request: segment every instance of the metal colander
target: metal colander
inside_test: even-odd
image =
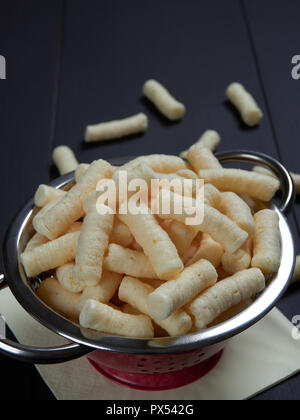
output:
[[[17,216],[8,231],[4,243],[3,253],[4,271],[4,278],[15,297],[27,312],[47,328],[70,341],[69,345],[52,348],[34,348],[15,343],[6,339],[0,339],[0,352],[19,360],[37,364],[54,364],[74,359],[89,354],[89,359],[96,363],[122,371],[134,373],[151,374],[170,373],[194,366],[211,358],[223,349],[227,340],[249,328],[265,316],[275,305],[287,288],[294,270],[295,259],[293,241],[286,217],[294,202],[294,184],[287,170],[276,160],[266,155],[259,153],[240,151],[234,151],[217,155],[221,162],[245,162],[256,165],[261,165],[270,169],[277,175],[281,182],[282,200],[280,206],[271,205],[279,215],[282,250],[282,258],[279,272],[269,283],[266,289],[249,308],[228,321],[214,327],[182,337],[148,339],[132,339],[114,336],[84,329],[59,315],[46,306],[35,294],[36,287],[41,279],[28,279],[19,261],[19,257],[33,233],[32,220],[35,210],[33,200],[28,203]],[[69,188],[74,180],[74,173],[55,180],[51,185],[58,188]]]

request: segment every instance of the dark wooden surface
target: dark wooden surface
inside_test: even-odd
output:
[[[238,149],[251,149],[265,152],[279,159],[291,170],[300,172],[298,137],[300,130],[299,108],[300,104],[300,81],[294,81],[291,76],[291,57],[300,54],[298,20],[300,5],[299,0],[161,0],[32,0],[2,0],[0,20],[0,54],[5,56],[7,61],[7,80],[0,80],[0,139],[2,194],[0,232],[2,238],[13,215],[33,193],[38,185],[56,177],[56,169],[51,166],[51,152],[54,146],[64,144],[71,146],[81,162],[89,162],[100,157],[106,159],[152,153],[178,153],[197,140],[204,129],[213,128],[220,132],[223,140],[221,150]],[[0,356],[0,371],[3,384],[0,399],[44,400],[54,398],[41,380],[35,369]],[[128,116],[143,110],[149,115],[150,127],[146,135],[100,145],[87,146],[82,142],[86,124]],[[182,123],[168,123],[142,98],[141,87],[147,78],[158,78],[187,105],[188,112]],[[236,80],[243,82],[255,96],[263,109],[265,117],[258,129],[247,129],[226,102],[224,92],[227,85]],[[298,400],[300,396],[300,376],[291,379],[256,398],[270,400]],[[300,312],[300,291],[297,285],[289,290],[278,306],[289,319]],[[299,229],[300,207],[296,202],[295,210],[289,219],[294,235],[297,252],[300,253]],[[18,386],[12,379],[18,376]]]

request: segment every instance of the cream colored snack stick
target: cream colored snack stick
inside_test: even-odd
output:
[[[227,89],[226,93],[228,98],[233,105],[237,108],[240,113],[242,118],[246,125],[253,127],[259,124],[259,123],[263,117],[263,112],[258,106],[255,100],[251,94],[244,88],[244,86],[239,83],[232,83]]]
[[[78,322],[79,316],[79,312],[77,306],[80,298],[80,294],[71,293],[62,287],[58,281],[54,278],[46,278],[40,285],[37,291],[38,297],[48,306],[53,310],[63,316],[73,321]]]
[[[155,218],[152,214],[139,214],[137,215],[127,214],[125,215],[118,215],[121,221],[126,224],[138,243],[141,245],[151,264],[158,277],[162,280],[169,280],[181,272],[184,267],[176,248],[166,232],[161,227]]]
[[[264,167],[260,166],[255,166],[253,169],[253,171],[258,173],[267,175],[271,176],[276,179],[277,179],[277,177],[274,172]],[[290,172],[290,174],[294,182],[295,187],[297,195],[299,195],[300,193],[300,174]]]
[[[225,322],[230,319],[231,319],[239,314],[245,310],[252,305],[253,301],[252,299],[248,299],[231,308],[223,313],[217,318],[209,325],[208,324],[208,328],[218,325]]]
[[[179,170],[187,168],[186,164],[183,159],[177,156],[158,154],[153,155],[141,156],[131,161],[119,168],[121,170],[129,170],[134,168],[143,161],[150,166],[155,172],[162,173],[175,173]]]
[[[197,145],[198,144],[202,146],[200,147],[206,148],[213,152],[217,149],[220,143],[221,139],[220,135],[214,130],[208,130],[204,132],[204,133],[200,138],[195,144]],[[180,154],[180,157],[184,159],[188,159],[188,154],[189,150],[186,150]]]
[[[222,169],[222,166],[219,161],[214,155],[212,151],[207,148],[205,148],[199,143],[190,148],[188,152],[188,160],[192,166],[193,170],[198,173],[200,169]]]
[[[295,269],[293,275],[291,283],[295,283],[299,281],[300,279],[300,256],[297,256],[296,259]]]
[[[59,203],[62,198],[63,197],[58,197],[48,202],[45,206],[41,208],[37,214],[33,217],[32,224],[34,228],[38,233],[41,225],[42,226],[44,216],[54,207]]]
[[[204,189],[204,200],[205,204],[206,204],[217,209],[219,209],[221,198],[221,194],[219,190],[212,185],[210,184],[205,184]]]
[[[279,216],[275,211],[266,209],[255,214],[254,218],[256,225],[256,231],[253,244],[253,256],[251,266],[261,269],[264,274],[269,274],[276,273],[280,267],[281,259],[281,245],[279,223]]]
[[[225,192],[221,194],[221,199],[219,205],[219,210],[226,215],[237,224],[240,228],[244,230],[248,233],[249,237],[252,237],[255,233],[256,226],[254,220],[250,207],[245,203],[245,201],[236,194],[231,192]]]
[[[234,222],[216,209],[205,204],[204,205],[204,218],[201,224],[197,224],[193,225],[194,229],[202,232],[210,234],[213,239],[221,244],[226,251],[233,253],[242,246],[248,238],[248,234],[243,230]],[[192,206],[183,206],[180,214],[176,214],[175,209],[181,205],[183,200],[179,195],[171,193],[161,190],[159,197],[160,203],[159,207],[160,213],[160,217],[164,219],[172,219],[184,223],[187,221],[189,207],[194,210],[196,207],[196,203],[194,199],[187,200]],[[163,212],[163,203],[171,197],[171,203],[174,203],[169,212]]]
[[[238,250],[232,254],[225,252],[222,257],[222,265],[224,269],[228,274],[232,275],[238,272],[249,268],[251,264],[252,256],[252,239],[248,239],[248,241]]]
[[[98,181],[105,178],[111,178],[113,173],[113,169],[109,163],[103,160],[99,160],[92,163],[82,178],[65,196],[61,198],[59,202],[44,215],[39,222],[39,225],[35,227],[37,231],[51,240],[56,238],[66,232],[70,226],[84,216],[83,202],[92,191],[96,189]]]
[[[267,202],[271,200],[280,187],[279,181],[269,176],[263,175],[249,171],[237,169],[223,169],[219,170],[200,170],[199,173],[200,178],[204,179],[206,183],[213,184],[218,189],[223,192],[228,191],[234,192],[237,194],[247,194],[254,198]]]
[[[164,228],[168,234],[170,238],[174,244],[180,256],[184,255],[184,254],[191,245],[193,241],[197,235],[197,231],[193,227],[185,225],[177,221],[173,221]]]
[[[188,179],[199,179],[197,174],[192,170],[190,169],[184,169],[177,171],[177,173],[176,174],[181,177]]]
[[[254,166],[252,170],[257,173],[270,176],[274,178],[278,178],[277,177],[274,172],[269,169],[262,166]]]
[[[34,249],[35,248],[40,246],[48,242],[48,239],[42,235],[38,234],[40,233],[35,233],[33,236],[26,245],[25,252],[28,252]]]
[[[85,137],[85,141],[89,143],[92,142],[96,142],[112,140],[121,138],[136,134],[145,132],[148,127],[148,119],[146,115],[142,113],[140,113],[131,117],[120,120],[101,123],[96,125],[91,125],[86,128]]]
[[[148,307],[148,296],[156,289],[138,279],[130,277],[124,277],[119,288],[119,298],[124,302],[129,304],[143,313],[151,317]],[[162,321],[153,318],[154,322],[165,330],[171,336],[181,336],[189,332],[192,326],[192,321],[189,315],[183,310],[179,309],[168,318]]]
[[[172,121],[180,120],[184,116],[186,109],[184,105],[176,100],[169,92],[165,87],[155,80],[149,80],[144,84],[143,91],[144,95],[148,98],[163,115],[167,118]]]
[[[158,325],[153,321],[153,325],[154,329],[155,337],[159,338],[160,337],[164,337],[168,336],[168,334],[163,328]],[[142,313],[137,309],[128,304],[126,304],[122,307],[122,311],[125,313],[133,315],[141,315]]]
[[[189,266],[194,264],[198,261],[202,259],[207,260],[216,268],[221,264],[222,258],[224,251],[223,247],[217,242],[207,233],[203,233],[199,247],[196,252],[192,257],[192,258],[188,260],[186,265]]]
[[[24,252],[21,256],[21,261],[28,277],[34,277],[40,274],[64,265],[71,262],[75,259],[76,252],[79,236],[79,232],[66,234],[55,240],[46,243],[40,246],[35,248],[28,252]]]
[[[84,217],[85,217],[90,207],[90,206],[94,206],[94,208],[96,208],[101,192],[96,190],[92,191],[92,193],[91,191],[85,199],[83,203]],[[105,202],[104,205],[107,206],[107,202]]]
[[[161,286],[148,296],[148,309],[153,318],[161,320],[165,320],[178,309],[182,307],[189,302],[207,288],[213,286],[217,281],[218,276],[214,266],[206,260],[201,260],[182,271],[180,276],[173,280],[167,282]]]
[[[66,192],[60,189],[58,189],[43,184],[41,185],[40,185],[35,194],[34,198],[34,202],[37,207],[43,207],[56,198],[64,196]]]
[[[76,282],[81,283],[84,287],[97,285],[100,281],[102,276],[104,257],[109,244],[109,240],[112,232],[114,220],[114,215],[108,211],[107,214],[100,214],[96,206],[96,200],[90,204],[89,197],[85,200],[89,202],[89,206],[86,210],[87,212],[80,233],[76,255],[75,266],[73,270],[73,276]]]
[[[73,171],[75,171],[79,164],[77,160],[73,151],[67,146],[59,146],[54,149],[53,154],[53,160],[58,169],[60,173],[60,175],[64,175]]]
[[[73,276],[73,269],[75,265],[74,263],[70,263],[60,267],[56,270],[56,277],[59,282],[63,288],[73,293],[79,293],[83,291],[84,287],[85,286],[81,283],[76,281]]]
[[[126,248],[130,246],[131,245],[133,241],[133,237],[127,226],[123,223],[116,217],[115,216],[113,230],[110,238],[110,242],[113,243],[120,245]]]
[[[260,270],[256,268],[238,272],[233,276],[219,282],[205,291],[193,301],[186,306],[186,309],[194,319],[196,328],[200,330],[204,329],[223,313],[229,309],[248,299],[253,297],[265,289],[265,280],[264,276]]]
[[[75,171],[75,180],[77,184],[86,172],[88,169],[90,165],[88,164],[79,164],[79,165]]]
[[[91,286],[84,289],[78,304],[78,309],[81,311],[85,303],[88,299],[92,299],[100,302],[106,304],[108,304],[113,297],[117,291],[124,275],[103,270],[102,278],[99,284],[95,286]]]
[[[109,306],[94,300],[90,299],[85,302],[85,303],[80,313],[80,325],[85,328],[91,329],[105,333],[135,338],[154,338],[154,331],[152,323],[149,317],[144,315],[134,315],[126,314]]]
[[[149,261],[147,257],[144,253],[125,248],[116,244],[109,244],[108,252],[104,260],[104,268],[107,270],[134,277],[143,278],[155,279],[157,276]]]

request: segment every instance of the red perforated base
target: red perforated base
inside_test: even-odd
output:
[[[170,373],[158,374],[134,374],[118,371],[98,364],[88,359],[92,366],[105,377],[119,384],[133,389],[147,391],[158,391],[176,389],[187,385],[200,379],[210,372],[218,363],[223,353],[223,350],[210,359],[197,365],[178,371]]]

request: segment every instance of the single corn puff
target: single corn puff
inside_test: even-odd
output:
[[[42,273],[55,269],[73,261],[75,258],[80,232],[75,232],[64,235],[53,241],[48,242],[27,252],[21,253],[21,261],[24,267],[27,276],[30,278],[37,276]]]
[[[116,310],[108,305],[103,304],[94,300],[90,299],[86,301],[80,314],[80,325],[85,328],[91,329],[105,333],[136,338],[154,338],[154,330],[150,318],[144,315],[136,315],[124,314],[123,312]]]
[[[249,237],[251,237],[255,234],[256,226],[251,211],[250,207],[245,203],[245,201],[236,194],[231,192],[225,192],[221,194],[221,198],[219,206],[219,210],[226,215],[238,225],[242,229],[248,233]]]
[[[254,246],[251,266],[254,267],[260,268],[265,275],[275,273],[279,270],[281,259],[281,245],[279,223],[279,217],[275,211],[266,209],[255,214],[254,218],[256,225],[256,232],[254,238],[253,246]]]
[[[205,180],[206,183],[212,184],[221,191],[225,192],[229,191],[234,192],[237,194],[245,194],[262,201],[267,202],[271,200],[280,187],[280,184],[278,180],[266,175],[262,175],[254,172],[237,169],[222,169],[218,170],[199,170],[199,177]]]
[[[204,148],[206,148],[212,151],[213,153],[217,149],[220,143],[221,139],[220,135],[214,130],[208,130],[204,132],[204,133],[200,138],[195,144],[199,144],[200,145]],[[188,159],[188,154],[189,150],[186,150],[179,155],[183,159]]]
[[[265,288],[265,279],[260,269],[254,268],[237,273],[233,276],[219,282],[205,291],[193,301],[186,306],[186,310],[194,319],[196,328],[199,330],[205,329],[210,324],[219,316],[226,311],[231,308],[263,291]]]
[[[27,244],[24,252],[28,252],[34,249],[35,248],[40,246],[48,242],[48,239],[42,235],[38,234],[40,233],[35,233],[32,238],[31,238]]]
[[[120,220],[127,225],[136,240],[142,247],[159,279],[164,280],[168,280],[181,272],[184,267],[176,248],[167,234],[160,226],[155,217],[151,214],[141,214],[135,215],[128,214],[124,215],[119,215]]]
[[[56,198],[64,196],[66,192],[60,189],[59,189],[42,184],[43,185],[40,185],[35,194],[34,198],[34,202],[37,207],[43,207]]]
[[[175,173],[179,170],[187,168],[186,163],[180,157],[169,155],[157,154],[152,155],[141,156],[131,161],[119,168],[121,170],[129,170],[135,168],[139,163],[144,162],[150,166],[155,172],[162,173]]]
[[[107,207],[107,214],[100,214],[96,206],[96,201],[95,201],[89,205],[86,216],[83,223],[79,238],[75,261],[76,263],[73,272],[74,279],[77,283],[81,283],[84,287],[97,285],[100,281],[102,276],[104,257],[109,244],[110,237],[113,227],[114,219],[114,215],[110,213],[109,209]],[[87,202],[89,202],[89,198],[87,198]]]
[[[148,98],[165,117],[172,121],[175,121],[180,119],[185,115],[186,109],[184,105],[176,100],[174,98],[160,83],[155,80],[149,80],[144,84],[143,91],[144,95]]]
[[[85,134],[85,140],[87,143],[113,140],[118,139],[132,135],[145,132],[148,127],[148,119],[146,115],[142,113],[138,114],[124,119],[105,122],[99,124],[87,126]]]
[[[207,148],[205,148],[199,143],[193,146],[192,146],[188,152],[188,160],[192,166],[193,170],[197,173],[202,169],[222,169],[222,166],[218,160],[214,155],[212,151]]]
[[[221,198],[221,192],[211,184],[205,184],[204,189],[204,203],[208,205],[217,209],[219,209]]]
[[[51,240],[52,240],[65,233],[70,226],[84,216],[83,202],[92,191],[96,189],[98,181],[104,178],[112,178],[113,170],[110,164],[102,160],[92,163],[80,181],[52,208],[40,218],[38,225],[35,226],[37,231]]]
[[[165,320],[178,309],[182,307],[189,302],[207,288],[213,286],[217,281],[218,276],[214,266],[206,260],[201,260],[187,268],[176,279],[167,282],[158,288],[148,296],[148,309],[153,318],[161,320]]]
[[[253,127],[259,124],[259,123],[263,117],[263,112],[261,111],[252,95],[247,91],[242,84],[238,83],[233,83],[226,89],[226,94],[231,103],[235,106],[240,113],[241,116],[246,125]]]
[[[64,175],[73,171],[75,171],[79,164],[77,160],[73,151],[67,146],[59,146],[54,149],[53,154],[53,160],[58,169],[60,173],[60,175]]]

